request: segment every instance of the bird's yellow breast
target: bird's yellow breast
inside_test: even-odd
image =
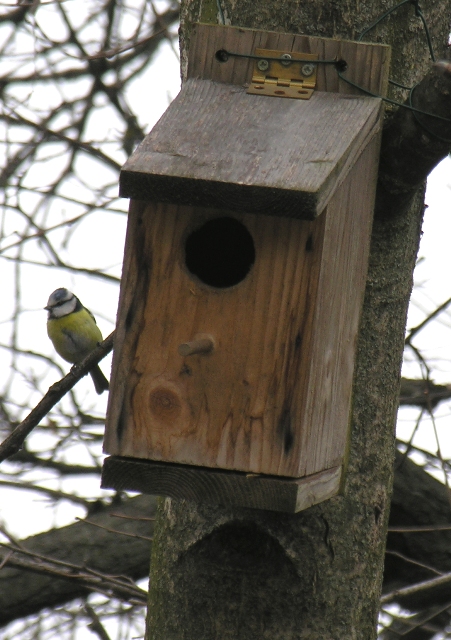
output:
[[[59,318],[50,318],[47,322],[47,332],[57,352],[62,358],[71,363],[77,363],[84,359],[102,340],[102,335],[92,315],[84,308]]]

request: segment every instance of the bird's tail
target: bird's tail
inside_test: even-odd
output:
[[[100,365],[96,365],[90,372],[90,374],[93,380],[97,394],[102,394],[104,391],[109,389],[109,383],[107,379],[104,375],[99,366]]]

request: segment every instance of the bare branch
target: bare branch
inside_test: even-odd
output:
[[[110,638],[102,624],[99,618],[95,612],[90,606],[86,604],[85,609],[91,621],[88,627],[98,636],[99,640],[110,640]]]
[[[451,573],[448,573],[439,577],[396,590],[382,596],[381,599],[381,604],[386,604],[393,601],[402,602],[403,597],[411,596],[425,590],[434,589],[451,583]]]
[[[28,571],[50,575],[70,581],[75,580],[84,588],[94,592],[116,597],[130,602],[134,604],[146,604],[147,598],[146,592],[132,584],[128,579],[102,573],[91,568],[78,565],[73,563],[65,562],[39,554],[28,551],[20,547],[10,546],[0,543],[0,545],[6,548],[9,556],[7,564],[14,567],[19,567]]]
[[[429,113],[437,114],[438,118],[417,114],[407,109],[399,108],[389,122],[383,133],[376,200],[376,215],[382,217],[400,215],[405,211],[433,168],[448,154],[451,147],[451,121],[449,117],[451,110],[451,63],[447,61],[439,61],[432,66],[431,70],[415,88],[412,99],[413,107]]]

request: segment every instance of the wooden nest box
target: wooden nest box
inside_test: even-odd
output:
[[[186,82],[177,98],[121,170],[120,195],[131,198],[104,449],[110,456],[104,463],[103,486],[221,504],[295,512],[338,494],[346,465],[356,340],[365,284],[380,145],[382,102],[345,82],[339,74],[377,96],[386,91],[389,55],[387,46],[219,26],[197,25],[192,32]]]

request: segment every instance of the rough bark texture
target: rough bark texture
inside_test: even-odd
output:
[[[451,64],[446,61],[439,61],[434,64],[429,72],[415,88],[406,104],[423,112],[437,114],[436,118],[406,109],[399,109],[385,124],[380,161],[376,208],[383,214],[386,209],[390,213],[395,206],[400,214],[408,207],[413,195],[421,186],[425,178],[435,166],[439,158],[445,157],[449,151],[451,136],[449,116],[451,109],[451,94],[450,90]]]
[[[420,189],[406,213],[377,211],[373,231],[369,273],[360,330],[354,388],[354,405],[348,470],[343,495],[293,516],[190,504],[168,500],[162,501],[152,557],[151,585],[147,636],[148,640],[200,639],[254,639],[369,640],[376,637],[376,626],[393,469],[395,415],[407,307],[412,284],[412,275],[420,234],[424,191]],[[224,3],[226,17],[235,25],[351,39],[387,7],[384,2],[325,2],[316,0],[298,5],[278,0],[259,3],[244,0]],[[429,66],[427,50],[418,51],[425,37],[410,5],[405,5],[366,38],[387,43],[394,47],[392,77],[407,84],[419,79]],[[436,2],[426,15],[437,51],[442,55],[447,29],[446,2]],[[211,1],[202,10],[197,0],[183,5],[182,52],[189,44],[190,23],[215,14]]]
[[[150,542],[140,536],[150,537],[153,531],[153,522],[139,518],[151,518],[155,511],[155,498],[151,496],[138,496],[89,516],[96,524],[138,536],[134,538],[106,532],[102,529],[80,523],[34,536],[21,542],[26,549],[51,557],[79,564],[91,565],[94,559],[98,569],[109,575],[118,573],[136,580],[147,576],[150,551]],[[383,592],[387,593],[404,586],[433,577],[435,573],[417,563],[421,563],[441,571],[451,571],[451,529],[431,533],[395,532],[389,533],[384,574]],[[61,605],[87,593],[77,581],[60,579],[53,575],[44,575],[9,566],[7,562],[0,572],[0,627],[15,619],[23,618],[51,605]],[[390,513],[389,526],[421,526],[446,522],[444,518],[449,504],[445,486],[427,474],[424,470],[398,454],[395,470],[394,488]],[[423,593],[402,601],[405,607],[423,609],[431,603],[441,606],[451,599],[451,586]],[[111,512],[129,515],[130,520],[111,518]],[[0,549],[0,563],[8,555],[8,548]]]

